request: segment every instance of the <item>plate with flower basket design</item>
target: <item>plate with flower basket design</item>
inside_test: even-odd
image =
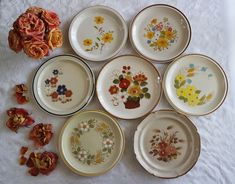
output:
[[[135,50],[142,56],[147,59],[151,61],[156,61],[162,63],[166,63],[171,61],[180,55],[185,51],[189,44],[191,39],[191,29],[190,24],[188,20],[184,14],[179,10],[174,7],[168,5],[162,4],[156,4],[147,7],[140,11],[134,18],[131,24],[129,31],[130,40]]]
[[[168,66],[164,75],[163,84],[164,93],[167,99],[172,106],[178,111],[186,115],[196,115],[196,116],[209,114],[219,108],[225,99],[227,94],[228,88],[228,83],[226,75],[221,66],[215,61],[207,56],[199,54],[190,54],[181,57],[177,59]]]
[[[79,111],[85,107],[89,103],[93,96],[95,88],[95,77],[93,72],[89,66],[81,59],[75,56],[71,55],[60,55],[49,59],[38,68],[34,77],[32,87],[33,95],[38,105],[44,110],[53,115],[60,116],[69,116]]]
[[[132,55],[124,55],[115,58],[105,65],[100,72],[97,81],[96,90],[99,101],[106,111],[119,118],[126,119],[133,119],[141,117],[147,114],[153,110],[158,103],[160,99],[162,92],[161,79],[160,75],[158,71],[152,63],[142,58]]]
[[[121,15],[116,11],[110,7],[98,5],[99,6],[93,6],[85,9],[78,13],[74,18],[71,23],[69,30],[69,40],[72,47],[75,52],[80,56],[85,59],[92,61],[103,61],[111,58],[115,56],[121,49],[125,44],[127,39],[128,33],[127,25]]]
[[[63,160],[68,167],[73,171],[78,174],[86,176],[95,176],[103,174],[107,172],[113,168],[118,162],[120,160],[124,150],[125,141],[123,133],[121,128],[116,120],[109,115],[102,111],[96,111],[90,110],[88,111],[83,111],[70,118],[65,124],[61,131],[59,141],[59,148],[60,154]]]
[[[172,110],[159,110],[152,113],[145,118],[138,126],[134,136],[134,151],[136,155],[137,160],[143,167],[147,171],[151,174],[161,178],[175,178],[183,175],[187,173],[196,163],[200,154],[200,137],[198,133],[196,128],[190,119],[189,119],[184,115]]]

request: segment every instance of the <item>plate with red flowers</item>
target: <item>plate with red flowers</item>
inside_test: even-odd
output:
[[[172,110],[159,110],[152,113],[145,118],[138,126],[134,136],[134,150],[136,157],[138,161],[143,167],[147,171],[151,174],[161,178],[175,178],[183,175],[193,168],[197,161],[199,157],[200,153],[200,137],[195,126],[194,126],[193,122],[184,115]]]
[[[140,11],[134,18],[132,22],[129,30],[130,40],[135,50],[143,57],[151,61],[156,61],[160,63],[166,63],[171,61],[180,55],[185,51],[189,44],[191,39],[191,29],[190,24],[186,16],[179,10],[174,7],[168,5],[162,4],[156,4],[147,7]]]
[[[71,55],[60,55],[52,58],[48,60],[39,67],[34,77],[32,87],[33,91],[33,95],[38,105],[44,110],[53,115],[62,116],[68,116],[73,114],[79,111],[85,107],[89,103],[93,96],[95,88],[95,77],[93,72],[91,68],[81,59],[75,56]]]
[[[158,103],[160,99],[162,92],[161,81],[161,77],[158,71],[154,65],[150,62],[142,58],[132,55],[123,55],[115,58],[104,66],[99,75],[97,81],[96,89],[98,98],[101,104],[107,112],[115,116],[122,119],[135,119],[143,116],[147,114],[153,110]]]

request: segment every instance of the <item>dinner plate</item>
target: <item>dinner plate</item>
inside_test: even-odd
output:
[[[115,58],[104,66],[100,72],[97,81],[96,90],[99,101],[106,111],[119,118],[126,119],[133,119],[141,117],[152,111],[159,101],[162,93],[161,79],[160,75],[158,71],[153,64],[146,60],[142,58],[132,55],[123,55]]]
[[[80,56],[85,59],[92,61],[103,61],[111,58],[115,56],[121,49],[125,44],[127,39],[128,33],[127,26],[124,20],[120,14],[112,8],[106,6],[102,6],[93,6],[85,9],[78,13],[74,18],[71,23],[69,30],[69,40],[72,47],[75,52]]]
[[[103,174],[107,172],[113,168],[118,162],[120,160],[124,150],[125,141],[123,133],[117,121],[106,113],[102,111],[95,111],[91,110],[89,111],[83,111],[70,118],[65,124],[61,131],[59,141],[59,151],[62,159],[69,168],[76,173],[81,175],[88,176],[95,176]]]
[[[164,75],[163,84],[164,93],[167,99],[172,106],[178,111],[186,115],[205,115],[210,113],[216,110],[223,102],[227,94],[228,89],[228,85],[227,78],[223,70],[217,62],[210,58],[204,55],[198,54],[190,54],[181,57],[177,59],[172,63],[168,67]]]
[[[191,29],[190,24],[188,20],[184,14],[179,10],[174,7],[168,5],[162,4],[156,4],[147,7],[140,11],[134,18],[131,24],[129,32],[131,42],[136,51],[142,56],[151,61],[156,61],[160,63],[166,63],[171,61],[180,55],[185,51],[189,44],[191,39]]]
[[[170,110],[158,110],[160,111],[153,112],[144,119],[138,126],[134,136],[134,151],[136,155],[137,160],[143,167],[146,170],[150,173],[158,177],[165,178],[173,178],[181,176],[187,173],[196,163],[200,154],[200,137],[194,124],[185,116],[174,111]]]
[[[49,59],[38,68],[34,77],[32,87],[33,94],[36,101],[39,106],[44,110],[53,115],[62,116],[68,116],[73,114],[79,111],[85,107],[89,103],[93,96],[95,88],[95,77],[90,67],[81,59],[75,56],[71,55],[60,55]]]

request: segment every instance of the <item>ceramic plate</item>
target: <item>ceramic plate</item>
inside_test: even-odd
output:
[[[98,98],[100,102],[106,111],[119,118],[126,119],[134,119],[143,116],[152,111],[159,101],[162,91],[161,82],[161,78],[159,73],[152,63],[142,58],[135,56],[130,55],[126,55],[115,58],[110,62],[104,66],[99,75],[97,81],[96,89]]]
[[[109,59],[116,55],[126,43],[128,33],[126,24],[124,20],[120,14],[113,9],[105,6],[94,6],[83,10],[76,15],[71,24],[69,30],[69,40],[72,47],[77,54],[85,59],[93,61],[101,61]]]
[[[191,30],[189,22],[184,14],[179,10],[171,6],[162,4],[157,4],[145,8],[138,13],[133,20],[129,31],[131,43],[138,53],[144,57],[149,60],[157,61],[163,63],[169,62],[173,59],[177,57],[185,51],[188,46],[191,39]]]
[[[228,88],[227,79],[225,74],[222,68],[212,59],[206,56],[197,54],[190,54],[177,59],[173,63],[169,65],[165,73],[164,78],[163,86],[165,95],[171,105],[178,111],[184,114],[191,115],[205,115],[212,112],[218,108],[223,102],[226,96]]]
[[[86,176],[91,176],[100,175],[105,173],[114,167],[120,159],[123,153],[124,149],[124,138],[123,133],[117,121],[107,114],[101,111],[84,111],[69,119],[66,123],[62,129],[59,140],[59,150],[62,158],[66,165],[73,171],[78,174]]]
[[[198,159],[200,152],[200,137],[195,126],[193,124],[187,117],[174,111],[168,110],[161,110],[152,113],[145,118],[139,125],[135,133],[134,140],[134,149],[137,159],[142,166],[150,173],[158,177],[165,178],[173,178],[178,177],[185,174],[194,166]]]
[[[94,93],[95,87],[95,78],[93,73],[91,69],[84,61],[77,57],[70,55],[62,55],[51,58],[40,66],[36,73],[34,78],[32,87],[33,94],[36,100],[40,107],[51,114],[59,116],[68,116],[73,114],[84,108],[88,104],[92,97]]]

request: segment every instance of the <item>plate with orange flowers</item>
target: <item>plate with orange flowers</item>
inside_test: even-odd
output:
[[[53,115],[62,116],[69,116],[79,111],[85,107],[89,103],[93,96],[95,88],[95,77],[93,72],[89,66],[81,59],[75,56],[71,55],[58,55],[48,60],[39,67],[34,77],[32,87],[33,95],[38,105],[44,110],[49,113]]]
[[[142,58],[132,55],[124,55],[115,58],[105,65],[99,74],[97,81],[96,90],[99,101],[106,111],[115,116],[122,119],[135,119],[143,116],[147,114],[153,110],[158,103],[160,99],[162,93],[161,78],[159,73],[155,66],[150,62]]]
[[[180,55],[185,51],[189,44],[191,39],[191,29],[190,24],[188,20],[184,14],[179,10],[174,7],[168,5],[162,4],[156,4],[147,7],[140,11],[134,18],[132,22],[129,30],[130,40],[135,50],[142,56],[147,59],[151,61],[156,61],[160,63],[166,63],[171,61]]]
[[[145,118],[138,126],[134,136],[134,150],[136,157],[138,161],[143,167],[147,171],[151,174],[161,178],[175,178],[183,175],[193,168],[197,161],[199,157],[200,153],[200,137],[195,126],[192,121],[185,116],[176,112],[172,110],[159,110],[152,113]]]
[[[105,6],[97,5],[99,6],[93,6],[85,9],[79,12],[74,18],[71,23],[69,30],[69,40],[72,47],[75,52],[80,56],[85,59],[92,61],[103,61],[111,58],[115,56],[121,49],[125,45],[128,35],[127,26],[124,20],[120,14],[112,8]]]

